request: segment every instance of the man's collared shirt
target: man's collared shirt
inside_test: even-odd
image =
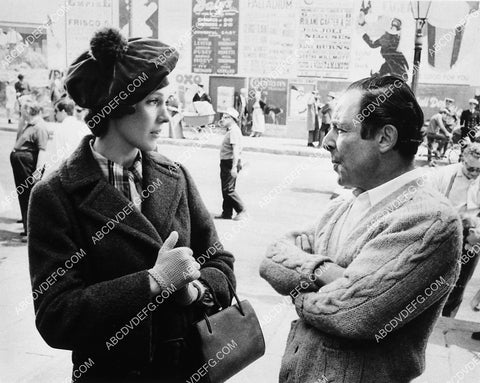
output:
[[[341,249],[342,243],[344,243],[348,236],[354,229],[368,210],[390,195],[394,193],[413,180],[423,177],[425,178],[425,173],[424,169],[418,168],[407,172],[385,183],[367,191],[362,192],[358,189],[354,190],[350,206],[342,216],[338,220],[333,229],[331,241],[333,254],[334,255]]]
[[[462,170],[463,164],[459,163],[433,170],[430,176],[430,180],[433,187],[441,193],[445,195],[448,193],[447,197],[460,215],[476,215],[480,209],[480,186],[479,182],[480,178],[474,179],[468,179],[464,174]],[[450,186],[451,181],[454,176],[452,185]]]
[[[220,153],[220,159],[225,160],[234,159],[233,146],[231,145],[237,145],[238,153],[241,153],[242,149],[242,134],[240,129],[236,123],[232,122],[229,129],[226,133],[222,142]]]
[[[17,137],[14,147],[15,150],[24,151],[33,151],[46,150],[49,137],[47,128],[46,124],[44,120],[40,118],[36,118],[31,122],[26,124],[24,128],[20,132]]]
[[[93,138],[90,142],[90,146],[93,155],[100,167],[108,182],[124,195],[128,199],[133,202],[135,207],[139,210],[141,210],[141,199],[142,183],[143,179],[142,174],[142,156],[139,149],[132,166],[127,169],[120,165],[106,158],[96,151],[93,146],[94,142]]]

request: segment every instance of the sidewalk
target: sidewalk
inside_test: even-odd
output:
[[[311,157],[324,158],[330,159],[330,154],[326,149],[315,147],[307,147],[307,138],[303,139],[268,137],[264,136],[256,138],[245,136],[243,138],[243,151],[281,155],[287,155]],[[158,140],[158,145],[168,145],[188,147],[203,148],[220,149],[224,134],[222,131],[216,128],[214,132],[207,132],[197,133],[190,129],[184,129],[184,139],[168,138],[168,128],[165,127],[162,132],[162,136]],[[417,165],[422,166],[426,165],[427,148],[420,145],[417,156]],[[0,131],[16,132],[17,124],[7,124],[6,121],[0,121]],[[437,163],[441,163],[445,161],[437,161]]]

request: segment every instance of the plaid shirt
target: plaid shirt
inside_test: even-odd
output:
[[[138,152],[132,166],[127,169],[120,165],[106,158],[93,149],[94,140],[90,140],[90,146],[93,155],[100,167],[103,173],[108,180],[110,184],[116,188],[120,192],[128,199],[133,202],[135,207],[139,210],[141,210],[141,197],[140,195],[142,191],[142,156],[140,150]]]

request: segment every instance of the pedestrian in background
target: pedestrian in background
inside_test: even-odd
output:
[[[321,125],[319,135],[319,143],[318,147],[321,148],[323,144],[323,139],[328,133],[330,129],[333,110],[335,99],[335,95],[333,92],[329,92],[327,96],[327,102],[322,107],[320,111],[321,115]]]
[[[6,95],[6,105],[5,103],[6,110],[6,114],[8,122],[8,124],[13,124],[12,119],[15,113],[16,95],[16,91],[12,83],[12,81],[8,80],[6,82],[6,89],[5,87]]]
[[[318,134],[318,122],[316,125],[317,115],[317,109],[316,105],[315,92],[312,91],[308,96],[307,101],[306,119],[306,123],[308,134],[308,138],[307,147],[314,147],[313,141],[314,143],[316,136]]]
[[[480,112],[476,108],[477,104],[478,106],[478,102],[475,98],[469,99],[469,109],[463,110],[460,117],[461,137],[463,140],[469,137],[474,137],[479,129],[480,123]]]
[[[220,219],[232,219],[234,209],[237,213],[233,220],[240,220],[246,217],[246,211],[245,206],[240,197],[236,191],[236,183],[241,167],[242,135],[239,127],[237,123],[239,117],[238,112],[230,106],[223,115],[220,121],[220,125],[226,128],[227,130],[222,143],[220,153],[220,173],[223,202],[222,207],[222,213],[215,218]]]
[[[235,108],[239,115],[238,120],[241,131],[244,136],[248,135],[247,122],[249,118],[248,113],[248,96],[246,88],[241,88],[239,94],[235,100]]]
[[[429,124],[426,131],[428,150],[428,159],[429,163],[433,154],[437,159],[444,155],[448,146],[449,141],[453,135],[446,128],[444,122],[444,118],[448,112],[446,108],[442,108],[439,112],[433,115],[430,119]],[[436,141],[437,145],[436,149],[434,150],[433,146]]]
[[[209,95],[205,92],[204,85],[202,84],[197,84],[197,91],[192,100],[192,102],[205,101],[211,104],[211,99]]]
[[[264,100],[262,99],[262,95],[260,91],[256,91],[254,100],[251,107],[252,109],[250,112],[252,116],[252,132],[250,137],[261,137],[265,130],[265,116],[264,112],[266,104]]]
[[[62,97],[54,106],[54,118],[57,123],[51,139],[48,145],[47,150],[48,159],[45,171],[45,176],[58,168],[62,162],[70,156],[77,148],[83,138],[91,133],[89,129],[85,123],[80,121],[74,116],[75,104],[69,97]]]
[[[470,249],[480,241],[480,222],[477,216],[480,212],[480,190],[479,186],[480,164],[480,143],[473,143],[466,146],[463,155],[462,162],[434,169],[430,175],[431,185],[448,198],[462,219],[463,227],[462,262],[460,268],[460,274],[454,288],[450,294],[442,312],[442,316],[455,317],[462,301],[465,289],[472,276],[478,262],[479,256],[478,252],[471,252]]]
[[[74,373],[80,369],[82,377],[74,376],[76,382],[185,382],[204,363],[190,331],[192,324],[230,304],[232,298],[227,280],[234,284],[233,256],[224,250],[219,240],[212,220],[188,171],[155,151],[162,126],[169,122],[162,90],[168,83],[167,76],[175,67],[179,56],[175,49],[155,39],[147,38],[132,38],[127,41],[117,30],[109,28],[96,32],[88,49],[69,66],[66,82],[67,91],[76,104],[89,109],[87,120],[94,136],[85,137],[73,155],[56,171],[37,184],[32,193],[29,216],[29,255],[32,290],[39,291],[41,284],[60,273],[60,277],[34,300],[37,329],[50,346],[72,351]],[[124,92],[114,112],[100,116],[106,105],[118,99],[119,92]],[[91,359],[95,363],[84,372],[81,365]],[[127,328],[132,321],[136,326],[130,332]],[[167,58],[160,65],[157,57]],[[146,76],[149,80],[140,82]]]
[[[24,230],[21,236],[27,236],[28,232],[27,218],[28,214],[29,199],[33,185],[40,179],[43,172],[46,161],[46,152],[48,141],[48,132],[46,124],[41,115],[41,107],[37,102],[27,98],[22,104],[22,117],[24,124],[18,132],[14,148],[10,155],[10,161],[12,169],[20,207],[22,221]]]

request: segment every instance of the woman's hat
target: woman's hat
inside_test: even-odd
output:
[[[469,104],[473,104],[478,105],[478,101],[474,98],[469,99]]]
[[[228,107],[224,113],[230,116],[236,121],[238,121],[239,114],[237,110],[232,107]]]
[[[175,48],[169,46],[155,39],[147,38],[131,38],[127,40],[118,30],[111,28],[106,28],[96,32],[90,42],[90,50],[81,54],[69,67],[65,83],[68,92],[77,105],[94,110],[100,110],[108,104],[112,110],[119,105],[132,105],[140,101],[153,91],[168,85],[167,75],[175,68],[179,55]]]

